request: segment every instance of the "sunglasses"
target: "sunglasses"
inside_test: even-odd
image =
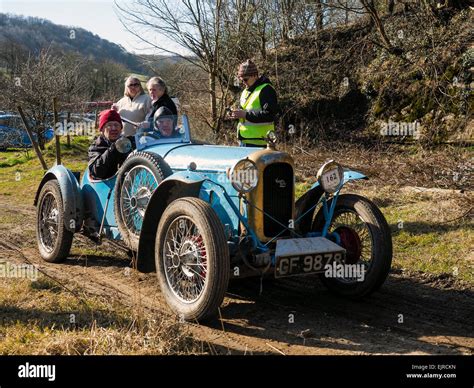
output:
[[[250,79],[247,77],[245,78],[241,78],[240,77],[241,81],[246,82]]]
[[[140,85],[140,83],[133,83],[126,86],[130,87],[136,87]]]

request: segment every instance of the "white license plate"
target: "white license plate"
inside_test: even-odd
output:
[[[325,265],[334,261],[342,263],[345,257],[345,249],[329,240],[323,237],[313,237],[309,238],[302,238],[279,240],[277,242],[275,254],[276,263],[275,266],[275,278],[281,277],[320,273],[325,271]]]

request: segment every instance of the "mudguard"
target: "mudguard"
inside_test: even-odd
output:
[[[172,201],[182,197],[199,197],[201,187],[206,178],[200,174],[190,171],[183,171],[174,174],[163,181],[154,192],[151,197],[146,210],[140,234],[140,238],[137,256],[137,269],[141,272],[151,272],[155,270],[155,241],[158,224],[165,209]]]
[[[44,185],[50,180],[55,179],[58,181],[60,188],[63,202],[64,216],[64,222],[66,229],[72,232],[78,232],[82,226],[84,211],[83,199],[79,183],[74,174],[68,169],[62,165],[56,165],[47,171],[43,177],[38,188],[35,196],[34,205],[36,206],[38,201],[39,195]]]

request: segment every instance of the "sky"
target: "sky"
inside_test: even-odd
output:
[[[127,50],[131,52],[144,53],[154,53],[151,50],[145,47],[131,34],[123,27],[116,13],[113,0],[12,0],[0,0],[0,13],[9,13],[18,15],[39,17],[60,25],[81,27],[98,35],[102,38],[118,44],[122,46]],[[120,0],[121,5],[128,2],[125,0]]]

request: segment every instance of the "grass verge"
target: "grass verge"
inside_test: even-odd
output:
[[[27,203],[32,203],[37,188],[44,174],[40,164],[33,151],[29,150],[27,155],[24,151],[12,150],[0,152],[0,196],[9,196],[19,198]],[[87,164],[88,155],[87,151],[91,140],[85,136],[72,137],[71,147],[66,146],[64,138],[61,144],[62,163],[68,168],[74,171],[81,171],[81,176]],[[46,162],[49,168],[55,164],[55,149],[53,143],[49,143],[43,153]]]
[[[14,278],[1,278],[0,283],[0,355],[108,355],[113,354],[132,355],[145,354],[164,355],[197,354],[203,352],[202,343],[196,340],[186,331],[185,326],[170,317],[139,314],[129,308],[111,300],[88,295],[76,290],[82,296],[79,298],[64,290],[53,281],[40,275],[36,281]]]

